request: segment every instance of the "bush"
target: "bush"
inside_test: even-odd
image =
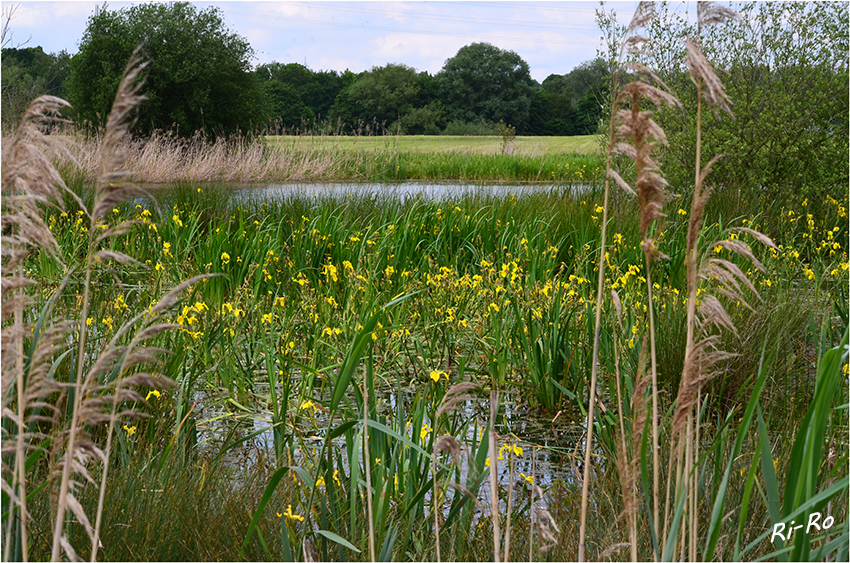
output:
[[[731,101],[735,120],[703,120],[702,143],[704,153],[725,155],[712,169],[711,181],[715,186],[736,189],[756,189],[773,197],[780,193],[788,195],[816,185],[818,191],[832,190],[833,197],[840,197],[847,184],[850,155],[848,140],[848,12],[845,4],[789,2],[745,4],[736,8],[743,18],[722,28],[704,29],[700,40],[707,59],[717,70]],[[684,111],[670,108],[658,112],[658,122],[667,134],[669,146],[662,163],[671,184],[677,188],[692,185],[696,145],[694,119],[696,103],[695,88],[683,64],[685,54],[684,37],[697,38],[697,30],[682,19],[669,16],[652,28],[650,34],[654,44],[649,64],[685,104]]]
[[[489,136],[498,134],[495,124],[484,120],[479,120],[470,122],[459,120],[455,120],[448,123],[442,133],[443,135],[478,136]]]

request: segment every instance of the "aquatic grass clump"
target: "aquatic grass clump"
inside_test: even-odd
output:
[[[120,140],[127,159],[127,168],[133,171],[133,181],[144,184],[170,184],[190,182],[231,182],[235,183],[321,181],[390,182],[414,180],[477,182],[485,181],[502,182],[551,183],[564,186],[585,186],[598,183],[603,170],[600,156],[593,152],[583,153],[570,152],[542,155],[535,152],[512,155],[459,151],[444,152],[437,147],[429,153],[399,150],[397,143],[385,143],[375,148],[343,146],[331,141],[314,143],[288,143],[256,136],[219,137],[212,141],[199,134],[188,140],[166,133],[156,132],[144,140]],[[69,132],[68,155],[57,155],[53,162],[74,185],[94,181],[107,154],[106,139],[100,134],[84,136]]]

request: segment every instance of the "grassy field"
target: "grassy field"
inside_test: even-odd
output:
[[[559,186],[586,185],[602,181],[605,160],[596,149],[599,137],[537,137],[519,138],[508,152],[500,149],[501,140],[494,137],[281,137],[261,139],[240,137],[209,143],[197,139],[185,140],[158,134],[142,143],[136,141],[124,143],[128,167],[133,170],[133,180],[147,184],[168,184],[178,182],[237,182],[242,183],[320,181],[343,182],[390,182],[416,180],[474,183],[479,182],[545,183]],[[73,136],[67,138],[70,158],[64,158],[59,166],[65,176],[80,182],[94,182],[99,173],[103,139],[99,137],[86,138]]]
[[[457,136],[387,135],[381,136],[272,136],[264,138],[272,145],[282,144],[295,149],[302,149],[318,147],[360,151],[387,151],[405,153],[424,153],[428,154],[443,153],[476,154],[486,155],[501,154],[503,150],[503,139],[499,136]],[[564,137],[528,137],[518,136],[511,143],[512,154],[519,156],[542,156],[553,157],[563,155],[588,155],[601,153],[600,137],[595,135]]]

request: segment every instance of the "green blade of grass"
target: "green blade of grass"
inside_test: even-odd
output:
[[[400,441],[423,455],[428,456],[429,454],[422,448],[407,438],[399,434],[382,423],[369,419],[367,422],[368,426],[386,434]]]
[[[710,519],[703,556],[703,560],[712,560],[714,556],[714,551],[719,538],[723,517],[722,513],[729,481],[732,470],[732,466],[742,447],[757,405],[760,394],[767,380],[767,370],[765,364],[766,347],[763,347],[758,376],[753,389],[744,415],[737,429],[737,436],[722,479],[717,491]]]
[[[327,530],[319,529],[317,533],[332,541],[357,553],[361,553],[361,550],[357,548],[349,542],[340,536],[334,533]]]
[[[793,511],[785,516],[784,519],[789,520],[795,520],[800,517],[816,511],[825,504],[832,498],[850,488],[850,478],[846,477],[845,478],[813,496]],[[756,548],[763,540],[773,533],[773,528],[771,527],[757,537],[740,552],[742,557],[751,550]],[[778,556],[776,554],[787,553],[790,547],[786,547],[775,551],[762,558],[765,559]]]
[[[285,466],[277,470],[272,476],[262,496],[246,533],[246,535],[239,553],[239,557],[242,558],[245,550],[255,530],[265,508],[272,496],[278,484],[284,475],[291,469],[296,470],[301,468]],[[297,473],[304,479],[305,477],[309,478],[303,470]],[[304,482],[310,485],[308,480]]]

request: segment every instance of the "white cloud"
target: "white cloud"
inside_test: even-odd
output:
[[[399,63],[434,74],[463,46],[480,40],[516,52],[529,63],[533,77],[540,81],[552,73],[563,73],[594,56],[599,40],[594,11],[599,5],[594,2],[421,2],[417,1],[373,2],[321,2],[303,0],[298,2],[276,1],[256,1],[196,2],[199,9],[215,6],[221,10],[225,23],[231,31],[245,37],[256,52],[254,63],[306,61],[312,69],[360,71],[390,63]],[[28,0],[23,3],[12,25],[15,41],[21,41],[32,35],[29,46],[41,45],[48,53],[66,49],[73,53],[84,32],[87,20],[100,1],[42,2]],[[628,23],[636,2],[610,2],[605,7],[617,11],[621,23]],[[128,2],[111,2],[108,9],[118,9],[132,4]]]

